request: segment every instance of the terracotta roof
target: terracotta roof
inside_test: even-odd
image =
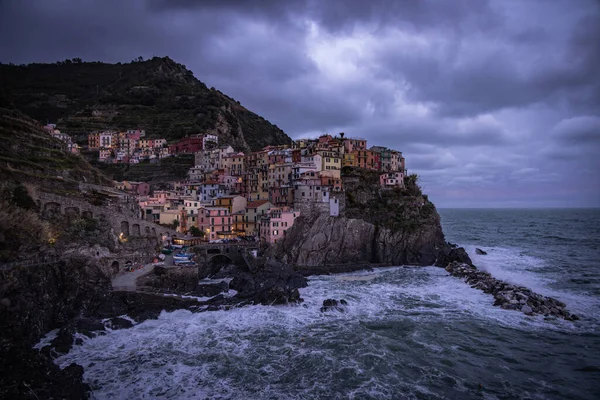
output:
[[[257,200],[259,201],[254,201],[248,202],[246,209],[247,208],[257,208],[269,202],[268,200]]]

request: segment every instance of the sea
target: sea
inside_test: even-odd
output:
[[[440,209],[446,240],[465,247],[476,265],[501,279],[528,287],[541,294],[558,298],[567,304],[568,309],[582,318],[578,321],[551,320],[493,306],[493,297],[473,288],[441,268],[401,266],[339,275],[310,277],[308,287],[300,291],[305,303],[288,306],[253,306],[224,311],[193,313],[187,311],[163,312],[158,319],[137,324],[131,329],[111,331],[106,335],[85,340],[55,362],[64,367],[75,361],[85,368],[84,380],[91,385],[95,399],[546,399],[600,399],[600,209]],[[329,298],[347,300],[343,312],[320,312],[322,301]],[[488,255],[476,255],[475,247],[486,251]]]

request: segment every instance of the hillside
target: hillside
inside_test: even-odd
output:
[[[43,190],[60,194],[76,191],[80,182],[92,184],[112,185],[112,181],[100,173],[81,157],[67,152],[63,148],[63,143],[52,137],[42,129],[39,123],[17,111],[0,108],[0,181],[7,182],[17,182],[34,184]]]
[[[191,71],[167,57],[161,58],[156,57],[146,61],[112,64],[97,62],[61,62],[54,64],[0,65],[0,107],[13,107],[44,123],[55,122],[59,128],[82,142],[88,132],[101,129],[145,129],[150,137],[164,137],[171,142],[188,134],[211,133],[218,135],[223,143],[228,143],[238,150],[256,150],[268,145],[288,144],[292,141],[281,129],[245,108],[233,99],[213,88],[207,88],[205,84],[194,77]]]

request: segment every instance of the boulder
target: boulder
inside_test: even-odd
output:
[[[322,306],[320,309],[321,312],[334,311],[344,312],[343,306],[342,308],[341,305],[347,305],[347,302],[343,299],[338,302],[338,300],[334,299],[327,299],[323,301]]]
[[[218,283],[204,284],[198,284],[193,292],[197,296],[206,297],[210,297],[218,295],[220,293],[228,291],[229,287],[226,281],[222,281]]]
[[[257,304],[285,304],[291,302],[302,302],[298,289],[307,286],[307,282],[306,278],[296,272],[289,266],[273,260],[257,259],[253,268],[252,272],[239,271],[230,283],[229,287],[238,292],[236,296],[238,299],[248,300]]]
[[[523,305],[521,308],[521,311],[526,314],[532,314],[533,312],[532,308],[531,307],[527,305]]]
[[[114,318],[109,319],[105,324],[106,327],[113,330],[126,329],[133,327],[133,323],[129,320],[122,318],[118,317],[114,317]]]
[[[476,254],[481,255],[487,255],[487,252],[481,249],[477,248],[475,250]]]

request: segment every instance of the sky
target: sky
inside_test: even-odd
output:
[[[84,61],[127,62],[138,57],[167,56],[186,66],[209,87],[214,86],[277,125],[294,139],[329,133],[369,139],[369,144],[387,146],[404,152],[408,172],[419,174],[421,186],[438,207],[600,207],[600,0],[345,0],[261,0],[0,0],[0,63],[52,62],[80,56]]]

